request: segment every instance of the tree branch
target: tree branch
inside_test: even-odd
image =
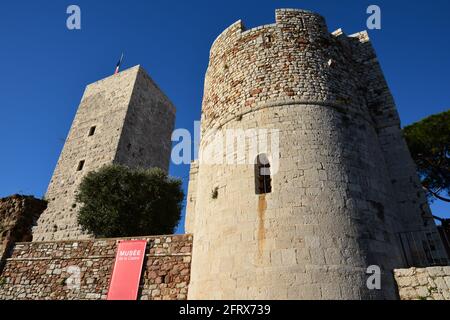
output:
[[[443,197],[424,186],[423,187],[424,189],[431,194],[431,195],[439,200],[450,203],[450,199]]]

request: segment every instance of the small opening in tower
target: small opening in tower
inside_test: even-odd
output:
[[[255,194],[266,194],[272,192],[271,181],[270,165],[269,160],[266,154],[261,154],[257,156],[255,163]]]
[[[92,126],[89,131],[89,136],[93,136],[94,135],[96,130],[96,126]]]
[[[78,171],[82,171],[84,167],[85,161],[86,160],[81,160],[78,165],[77,170]]]
[[[266,35],[264,38],[264,42],[267,43],[269,43],[273,41],[272,35]]]
[[[301,29],[305,29],[305,23],[303,18],[300,18],[299,23],[300,30]]]

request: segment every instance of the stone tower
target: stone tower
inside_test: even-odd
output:
[[[48,207],[41,216],[33,230],[33,241],[80,239],[91,237],[83,233],[77,223],[77,208],[75,202],[75,193],[82,178],[88,172],[97,169],[104,165],[114,163],[135,167],[158,167],[168,172],[171,148],[171,138],[175,117],[175,107],[147,74],[139,65],[91,84],[87,86],[47,191],[46,197],[49,202]]]
[[[392,97],[366,32],[347,36],[340,30],[330,34],[321,15],[301,10],[284,9],[276,11],[276,22],[246,31],[239,20],[217,37],[211,49],[209,66],[206,74],[201,124],[200,159],[192,164],[188,195],[186,231],[195,234],[189,299],[393,299],[397,298],[392,273],[394,268],[448,263],[411,158],[401,133],[399,117]],[[381,290],[368,290],[366,283],[368,277],[367,268],[374,264],[381,268]],[[217,152],[218,138],[237,130],[241,139],[230,141],[225,138],[226,153]],[[263,141],[268,131],[279,144],[255,148],[248,140]],[[261,168],[269,169],[269,178],[259,176]],[[257,157],[265,153],[265,161],[256,161]]]

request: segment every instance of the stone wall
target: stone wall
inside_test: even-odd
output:
[[[37,226],[33,228],[33,241],[48,241],[86,239],[90,238],[77,224],[78,207],[75,201],[75,195],[82,178],[89,172],[111,163],[123,164],[132,167],[158,167],[167,171],[169,166],[171,138],[175,117],[175,109],[171,102],[151,79],[141,66],[136,66],[87,86],[47,190],[46,197],[49,202],[48,207],[38,221]]]
[[[367,32],[360,32],[350,36],[343,34],[342,30],[338,30],[334,35],[341,45],[351,52],[355,65],[355,70],[359,76],[359,84],[358,93],[364,100],[364,110],[370,117],[378,137],[378,144],[382,152],[389,179],[387,182],[392,190],[391,201],[395,207],[396,233],[402,244],[407,266],[424,267],[432,265],[444,265],[448,264],[448,258],[442,243],[424,191],[416,171],[416,166],[411,156],[401,129],[400,118],[396,108],[395,102]]]
[[[51,300],[91,299],[95,300],[106,299],[118,241],[124,239],[99,239],[74,241],[17,243],[14,248],[11,256],[7,261],[3,272],[0,277],[0,299],[34,299]],[[146,256],[139,291],[139,299],[146,300],[175,299],[186,299],[188,286],[190,279],[190,269],[192,242],[192,235],[169,235],[140,238],[148,240]],[[79,282],[75,281],[78,270],[80,275]]]
[[[399,295],[402,300],[450,300],[450,266],[445,267],[434,267],[418,269],[418,268],[404,269],[394,270],[395,277],[399,290]]]
[[[45,209],[47,205],[46,201],[37,199],[31,196],[14,195],[12,196],[0,199],[0,272],[8,250],[12,244],[18,241],[31,241],[32,237],[32,231],[31,227]]]
[[[246,30],[241,21],[232,24],[213,42],[205,83],[202,110],[199,162],[192,165],[188,196],[186,227],[195,237],[189,299],[395,299],[397,295],[392,270],[415,265],[446,264],[446,257],[411,160],[400,131],[399,120],[392,97],[366,32],[348,36],[340,32],[328,33],[325,21],[320,15],[302,10],[282,9],[276,11],[274,23]],[[262,195],[255,193],[255,160],[258,153],[266,153],[270,161],[272,192]],[[383,290],[368,291],[366,270],[369,265],[379,265],[383,272]],[[416,238],[418,243],[405,241]],[[398,158],[407,165],[401,167]]]

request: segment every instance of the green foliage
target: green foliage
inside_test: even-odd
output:
[[[431,116],[421,121],[406,127],[403,129],[404,135],[413,158],[417,166],[418,172],[423,185],[427,191],[430,198],[434,197],[442,200],[447,201],[444,197],[448,196],[450,191],[450,111]]]
[[[81,205],[78,217],[78,222],[84,229],[98,237],[120,237],[172,234],[180,219],[184,194],[181,188],[182,184],[180,180],[169,178],[165,172],[157,168],[149,169],[132,169],[117,165],[108,165],[97,171],[88,173],[83,179],[80,185],[76,199]]]

